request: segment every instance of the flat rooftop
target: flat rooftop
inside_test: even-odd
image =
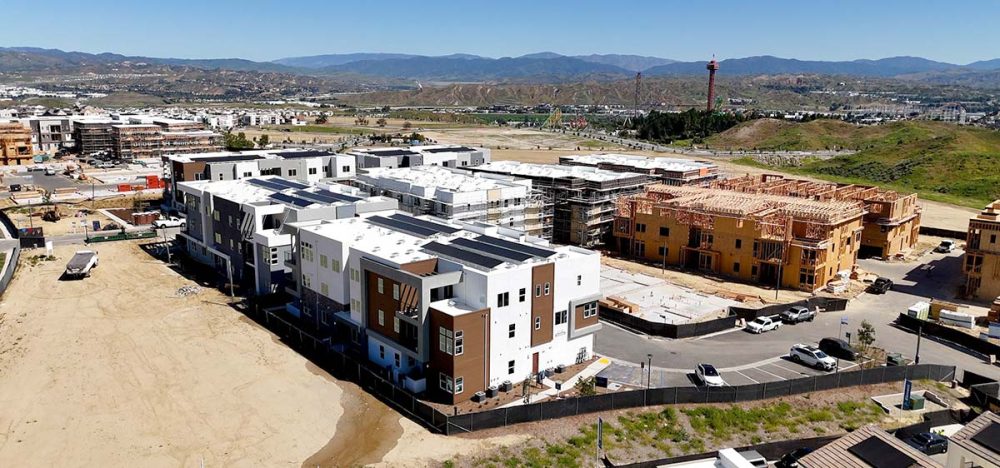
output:
[[[172,154],[165,156],[168,160],[182,163],[197,162],[222,162],[245,161],[260,159],[290,159],[327,156],[335,154],[324,151],[289,149],[264,149],[262,150],[227,151],[219,151],[202,153]],[[216,133],[208,130],[192,131],[193,132],[201,132]]]
[[[614,153],[597,153],[599,154],[562,156],[561,160],[568,160],[575,163],[588,165],[611,164],[646,170],[661,170],[675,172],[697,171],[703,169],[713,169],[718,168],[716,164],[708,162],[676,158],[658,157],[649,157],[638,155],[630,155]]]
[[[595,182],[602,182],[627,179],[638,177],[646,177],[645,174],[626,172],[618,172],[583,166],[569,166],[550,164],[523,163],[516,161],[494,161],[472,169],[482,171],[502,173],[525,177],[540,177],[556,179],[567,178],[577,178]]]
[[[663,279],[602,266],[600,286],[601,294],[611,301],[619,299],[638,306],[639,310],[631,310],[632,313],[652,322],[680,324],[703,321],[728,314],[728,307],[740,305],[736,301],[708,295],[668,282]]]
[[[530,181],[524,180],[525,183],[521,183],[484,177],[480,174],[476,174],[465,171],[455,170],[439,166],[417,166],[408,168],[378,168],[368,169],[366,174],[359,175],[359,179],[374,183],[389,180],[409,185],[410,188],[419,187],[459,193],[464,193],[524,186],[530,186]]]
[[[456,152],[469,152],[480,151],[474,148],[464,146],[442,145],[437,145],[433,146],[414,146],[409,149],[421,152],[433,153]]]
[[[300,209],[315,206],[328,206],[352,204],[363,200],[382,197],[370,197],[356,188],[340,184],[320,185],[310,185],[276,176],[263,176],[254,178],[221,181],[205,180],[185,182],[179,182],[178,186],[182,189],[199,193],[207,192],[224,199],[241,204],[266,205],[283,204],[293,209]]]

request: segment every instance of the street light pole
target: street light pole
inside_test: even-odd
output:
[[[923,321],[921,320],[918,326],[918,336],[915,355],[914,364],[920,364],[920,347],[922,335],[922,331]]]
[[[651,383],[651,362],[652,354],[647,354],[647,383],[646,387],[648,391],[649,388]]]

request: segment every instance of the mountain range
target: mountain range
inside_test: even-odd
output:
[[[698,76],[706,73],[704,61],[686,62],[657,57],[613,54],[568,56],[550,52],[542,52],[515,57],[493,58],[467,54],[438,56],[386,53],[331,54],[299,57],[289,57],[267,62],[237,58],[207,59],[160,58],[105,53],[95,54],[28,47],[0,48],[0,73],[66,73],[86,71],[100,71],[123,64],[134,66],[144,64],[241,71],[251,71],[359,79],[434,82],[479,82],[554,83],[595,80],[608,81],[630,78],[640,71],[646,76]],[[823,61],[790,59],[771,56],[756,56],[721,60],[719,74],[733,76],[805,74],[832,75],[904,79],[939,84],[959,84],[1000,89],[1000,58],[961,65],[935,61],[918,57],[892,57],[875,60]]]

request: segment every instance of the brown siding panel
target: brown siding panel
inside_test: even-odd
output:
[[[532,285],[530,293],[531,299],[531,320],[529,325],[531,332],[531,347],[551,342],[553,338],[554,302],[554,273],[555,267],[554,263],[532,267]],[[540,329],[536,330],[534,326],[537,317],[541,319]],[[535,297],[536,288],[541,288],[541,296]],[[549,283],[549,292],[545,294],[545,283]]]
[[[452,404],[469,400],[478,391],[485,390],[488,385],[489,347],[488,338],[490,309],[484,309],[457,316],[452,316],[431,308],[430,313],[430,352],[429,371],[426,376],[429,393],[437,396],[438,400]],[[440,350],[440,330],[441,326],[453,332],[463,331],[463,354],[454,356]],[[439,389],[439,372],[455,378],[463,378],[463,392],[456,395],[447,394]]]
[[[598,324],[599,320],[599,316],[595,315],[589,318],[584,319],[584,305],[578,305],[574,311],[575,316],[574,329],[578,330],[581,329]]]

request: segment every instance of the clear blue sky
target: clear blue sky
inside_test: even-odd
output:
[[[910,55],[957,63],[1000,57],[996,29],[1000,14],[1000,2],[984,0],[942,1],[903,0],[695,1],[638,0],[634,1],[531,1],[509,0],[490,1],[300,0],[269,1],[249,0],[136,0],[3,0],[3,26],[0,30],[0,46],[27,46],[162,57],[203,58],[237,57],[259,60],[328,53],[369,52],[395,52],[438,55],[460,52],[496,57],[546,51],[568,54],[611,53],[651,55],[682,60],[703,60],[715,53],[720,59],[758,55],[824,60],[838,60]]]

